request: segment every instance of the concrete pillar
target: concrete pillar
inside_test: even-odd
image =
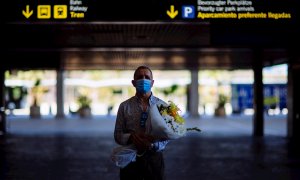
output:
[[[190,117],[195,118],[199,117],[198,107],[199,105],[199,100],[198,83],[198,71],[197,69],[195,70],[191,70],[191,84],[189,90],[189,99],[188,103],[190,112],[189,113]]]
[[[5,70],[0,68],[0,136],[2,136],[6,134],[6,122],[5,105]]]
[[[288,67],[288,93],[287,102],[288,114],[287,135],[289,138],[298,139],[300,138],[300,93],[299,95],[300,89],[299,79],[300,75],[300,61],[299,57],[297,60],[296,55],[296,51],[292,51],[291,53],[290,51],[290,57]]]
[[[64,70],[57,70],[57,80],[56,89],[57,95],[56,93],[57,99],[57,111],[56,118],[63,118],[65,117],[64,110],[64,77],[65,79],[64,74],[65,76]]]
[[[253,106],[254,110],[253,123],[253,136],[263,136],[264,134],[264,106],[263,101],[264,97],[263,92],[263,80],[262,82],[263,76],[262,72],[263,68],[263,61],[262,56],[263,58],[262,50],[257,50],[257,49],[253,51],[254,53],[253,59],[254,83],[253,87],[254,89]]]

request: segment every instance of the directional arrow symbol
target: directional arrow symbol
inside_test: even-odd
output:
[[[175,9],[174,5],[171,5],[170,8],[170,12],[168,9],[166,12],[169,17],[173,19],[174,18],[178,15],[178,11],[176,10]]]
[[[26,11],[23,10],[22,13],[27,19],[33,14],[33,10],[30,11],[29,6],[30,5],[26,5]]]

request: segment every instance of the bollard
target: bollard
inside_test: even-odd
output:
[[[5,111],[5,107],[0,107],[0,136],[4,136],[6,133],[6,124],[5,117],[6,119]]]

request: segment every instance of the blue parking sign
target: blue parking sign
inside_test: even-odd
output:
[[[182,6],[182,18],[187,18],[192,19],[190,18],[195,18],[195,7],[192,5],[185,5],[187,6]]]

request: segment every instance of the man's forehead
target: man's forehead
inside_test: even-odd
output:
[[[138,76],[145,75],[150,76],[148,77],[153,78],[152,75],[152,73],[149,69],[145,68],[141,68],[137,70],[136,71],[134,75],[134,78],[137,78]]]
[[[145,69],[139,69],[137,72],[137,74],[151,74],[151,73],[148,69],[144,68]]]

